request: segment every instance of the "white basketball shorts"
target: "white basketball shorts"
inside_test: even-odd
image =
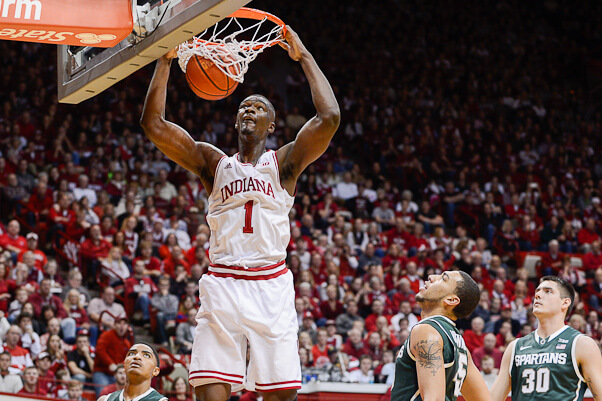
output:
[[[194,387],[212,383],[226,383],[231,384],[232,393],[244,389],[261,392],[301,388],[301,373],[298,352],[298,326],[294,303],[295,294],[292,273],[287,269],[286,273],[270,279],[234,278],[213,273],[203,275],[199,282],[199,292],[201,305],[196,319],[197,323],[191,358],[189,382]],[[247,339],[250,347],[250,355],[248,368],[246,364],[247,354]]]

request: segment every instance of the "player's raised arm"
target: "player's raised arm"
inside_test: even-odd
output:
[[[463,398],[467,401],[491,401],[492,399],[485,382],[479,371],[474,363],[470,353],[468,350],[468,364],[466,376],[462,385],[461,391]]]
[[[602,401],[602,357],[600,350],[595,342],[592,338],[585,336],[581,336],[575,341],[578,341],[575,347],[576,359],[577,363],[580,368],[583,377],[592,394],[595,401]]]
[[[181,166],[199,176],[208,193],[212,191],[213,176],[219,159],[223,156],[223,152],[209,144],[195,141],[184,129],[173,123],[165,120],[165,109],[167,86],[172,60],[177,56],[174,48],[164,56],[158,59],[153,76],[147,94],[140,123],[147,137],[169,158]]]
[[[440,334],[432,327],[426,324],[422,324],[417,326],[412,330],[410,346],[411,352],[416,361],[416,370],[420,394],[423,401],[445,401],[446,382],[443,353],[443,341]]]
[[[303,44],[298,36],[288,25],[285,37],[286,43],[280,44],[286,49],[293,60],[300,62],[311,89],[313,102],[316,109],[316,115],[307,122],[300,130],[295,140],[278,151],[278,159],[280,163],[280,174],[285,188],[291,192],[290,188],[294,187],[296,179],[307,166],[321,156],[326,150],[340,123],[340,110],[332,89],[328,81],[312,56]]]
[[[495,401],[504,401],[506,400],[511,388],[510,368],[513,350],[516,344],[516,339],[509,344],[504,353],[501,363],[499,373],[497,377],[491,390],[492,400]]]

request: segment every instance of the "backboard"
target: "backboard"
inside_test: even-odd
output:
[[[249,2],[249,0],[155,0],[141,5],[133,4],[134,28],[132,34],[115,46],[108,49],[59,45],[57,59],[58,89],[58,100],[62,103],[77,104],[96,95],[160,57],[170,49],[198,34],[218,22]]]

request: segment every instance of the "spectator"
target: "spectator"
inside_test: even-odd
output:
[[[330,360],[328,356],[327,331],[323,328],[319,328],[317,331],[317,340],[311,350],[314,364],[317,368],[321,368],[329,364]]]
[[[358,359],[363,355],[367,355],[369,352],[362,339],[362,334],[360,330],[353,328],[349,333],[349,337],[343,346],[341,350],[343,352],[350,356],[354,357]],[[372,362],[370,360],[370,365]]]
[[[51,393],[52,397],[56,399],[57,398],[64,399],[68,394],[68,384],[71,380],[71,378],[68,369],[59,369],[56,373],[56,381]]]
[[[491,333],[485,334],[483,346],[476,348],[472,354],[473,361],[475,362],[475,366],[482,371],[481,362],[484,356],[489,356],[493,359],[494,363],[494,368],[499,369],[500,367],[501,361],[503,354],[496,346],[496,336]]]
[[[72,190],[76,201],[80,201],[85,196],[89,202],[90,207],[94,207],[97,202],[97,197],[96,193],[93,189],[89,188],[89,178],[86,174],[81,174],[78,179],[78,186]]]
[[[27,251],[27,242],[24,237],[19,235],[20,229],[20,223],[16,220],[12,220],[8,224],[6,232],[0,236],[0,247],[6,250],[10,251],[14,259],[21,253]]]
[[[74,268],[69,271],[67,283],[64,287],[61,296],[64,302],[71,289],[76,289],[80,296],[80,301],[82,306],[87,306],[91,298],[88,289],[83,286],[82,283],[83,277],[81,273],[77,268]]]
[[[385,350],[383,353],[382,362],[374,371],[375,382],[382,383],[389,385],[393,385],[394,380],[395,368],[395,358],[393,350]]]
[[[548,252],[544,254],[541,260],[542,275],[556,275],[561,269],[563,262],[564,256],[559,250],[559,244],[556,239],[549,241],[548,246]]]
[[[46,351],[50,355],[51,361],[51,370],[56,373],[58,370],[67,368],[67,362],[65,349],[63,346],[63,342],[61,338],[58,334],[53,334],[49,336]]]
[[[74,401],[84,401],[83,394],[83,383],[80,383],[82,382],[75,380],[73,380],[68,383],[67,388],[68,386],[68,393],[66,397],[63,398],[69,400]]]
[[[465,342],[468,349],[471,353],[476,349],[482,347],[484,344],[484,340],[485,334],[483,331],[485,326],[485,322],[482,318],[477,316],[471,320],[471,329],[465,331],[464,336]]]
[[[39,385],[46,393],[50,393],[54,385],[55,381],[55,373],[51,369],[52,364],[51,357],[47,352],[43,352],[39,354],[35,364],[38,369],[39,375]]]
[[[81,295],[77,289],[71,289],[68,294],[64,302],[64,307],[67,312],[69,318],[74,319],[76,327],[76,331],[80,329],[90,329],[90,325],[88,316],[83,304]]]
[[[109,252],[109,254],[101,263],[102,268],[101,271],[108,279],[108,284],[112,286],[116,286],[124,283],[130,275],[130,271],[127,265],[122,259],[122,250],[118,247],[112,247]]]
[[[25,368],[23,375],[23,387],[17,394],[25,396],[40,396],[45,397],[48,393],[40,386],[39,379],[39,372],[37,368],[32,366]]]
[[[85,239],[81,246],[81,256],[83,259],[82,263],[83,263],[89,282],[95,280],[99,268],[101,264],[101,260],[107,258],[111,249],[111,244],[102,237],[100,225],[93,225],[89,231],[89,238]]]
[[[33,316],[28,313],[24,312],[19,315],[16,321],[22,331],[23,334],[21,338],[21,346],[29,351],[32,358],[34,360],[42,350],[40,339],[39,335],[34,331],[33,322]]]
[[[38,236],[35,232],[31,232],[26,235],[26,241],[27,247],[25,251],[18,255],[18,261],[22,261],[25,253],[29,251],[34,253],[35,267],[40,271],[43,271],[48,262],[46,255],[42,251],[38,249]]]
[[[414,325],[418,323],[418,319],[416,315],[412,313],[412,304],[408,301],[402,301],[399,308],[399,312],[390,319],[390,323],[391,323],[395,331],[399,332],[401,330],[400,323],[401,319],[406,319],[408,323],[407,329],[410,330]]]
[[[183,376],[178,376],[173,383],[173,389],[174,395],[168,399],[171,401],[192,401],[192,398],[190,397],[190,393],[187,380]]]
[[[488,389],[491,390],[495,381],[497,378],[500,369],[494,367],[494,361],[492,357],[488,355],[485,355],[480,362],[481,369],[480,370]]]
[[[390,324],[391,322],[391,317],[385,314],[385,306],[383,302],[379,299],[375,299],[372,303],[372,313],[366,317],[365,322],[365,327],[367,331],[374,331],[376,328],[376,319],[381,316],[385,316]]]
[[[589,300],[589,304],[594,311],[600,311],[600,307],[602,306],[602,267],[598,267],[595,272],[594,279],[588,287]]]
[[[121,317],[116,320],[113,329],[104,332],[99,336],[96,351],[96,356],[94,364],[92,380],[96,387],[96,393],[98,397],[102,389],[109,384],[113,383],[115,380],[113,376],[119,364],[124,360],[127,353],[132,344],[128,337],[129,325],[126,317]]]
[[[190,354],[192,350],[192,346],[194,338],[194,334],[195,330],[197,324],[196,317],[198,311],[195,307],[187,311],[187,321],[178,325],[176,331],[175,345],[179,347],[177,352],[180,354]]]
[[[114,392],[123,390],[125,386],[126,381],[127,377],[125,371],[124,364],[118,364],[114,374],[114,382],[104,387],[101,392],[100,396],[108,395]]]
[[[368,355],[362,355],[360,359],[360,365],[359,369],[349,372],[349,381],[355,383],[374,383],[374,378],[372,368],[372,358]]]
[[[6,351],[0,353],[0,392],[7,393],[18,393],[22,389],[23,385],[22,381],[19,375],[11,373],[9,369],[12,359],[11,354]]]
[[[503,305],[501,308],[501,314],[500,319],[495,322],[494,327],[494,333],[499,333],[501,327],[504,322],[510,323],[511,327],[511,332],[514,337],[518,335],[521,326],[519,322],[512,318],[512,310],[510,305]]]
[[[126,317],[127,315],[124,308],[121,304],[115,302],[115,288],[108,286],[103,290],[101,298],[95,298],[91,300],[87,310],[90,319],[94,324],[98,324],[102,314],[102,324],[104,328],[113,328],[115,322],[114,318]],[[101,313],[105,311],[109,312],[113,316]],[[94,331],[94,325],[90,328]]]
[[[349,300],[346,305],[345,312],[337,316],[335,320],[338,333],[344,336],[346,336],[353,326],[353,323],[357,321],[363,321],[363,319],[358,313],[358,307],[357,302],[353,300]]]
[[[67,366],[73,379],[83,383],[91,383],[94,369],[94,362],[95,354],[91,348],[88,336],[85,334],[78,334],[76,341],[76,348],[67,354]]]
[[[150,322],[150,309],[151,298],[158,290],[151,278],[146,272],[144,260],[140,259],[134,260],[134,275],[125,281],[125,296],[134,301],[134,311],[139,312],[134,314],[134,320],[146,322]]]
[[[50,279],[44,278],[40,283],[39,292],[34,293],[29,297],[29,301],[34,305],[34,310],[37,317],[41,316],[42,307],[49,305],[56,311],[58,317],[62,319],[67,317],[67,313],[59,296],[51,294],[51,289],[52,283]]]
[[[177,315],[179,302],[176,296],[170,293],[169,294],[170,282],[168,277],[163,276],[159,279],[158,288],[158,292],[154,294],[151,300],[151,304],[157,311],[156,318],[157,324],[156,341],[166,347],[168,338],[167,335],[168,328],[174,326]]]
[[[8,352],[11,356],[11,364],[9,368],[10,373],[15,374],[20,374],[24,373],[25,368],[33,366],[33,362],[29,351],[18,345],[20,343],[22,335],[22,331],[20,327],[16,325],[12,325],[6,333],[5,342],[3,346],[5,352]]]

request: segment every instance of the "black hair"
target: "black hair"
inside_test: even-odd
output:
[[[458,318],[463,318],[469,316],[476,308],[480,300],[480,290],[477,284],[472,277],[465,272],[459,271],[463,280],[457,281],[456,290],[456,295],[460,298],[460,302],[453,310],[454,315]]]
[[[138,341],[132,345],[132,347],[135,345],[140,344],[144,345],[150,348],[151,349],[156,360],[157,367],[161,366],[160,365],[160,362],[158,353],[152,345],[146,342],[140,341]]]
[[[271,121],[275,121],[275,109],[272,103],[264,96],[260,94],[253,94],[245,98],[241,104],[249,98],[252,97],[256,97],[266,104],[268,115],[269,116]]]
[[[574,307],[574,301],[576,292],[573,286],[568,282],[560,277],[554,276],[548,275],[550,276],[545,276],[540,279],[539,284],[545,281],[553,281],[558,285],[560,293],[560,298],[569,298],[571,302],[568,308],[566,313],[565,318],[570,315]]]

